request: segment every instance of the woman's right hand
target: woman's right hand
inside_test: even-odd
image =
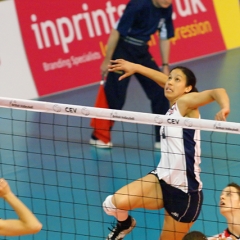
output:
[[[115,60],[111,60],[111,65],[108,66],[108,70],[109,72],[122,71],[124,72],[123,75],[122,74],[120,78],[119,76],[119,80],[121,80],[132,75],[136,72],[137,66],[138,65],[131,62],[129,62],[123,59],[117,59]]]

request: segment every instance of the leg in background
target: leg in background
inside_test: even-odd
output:
[[[165,240],[169,239],[176,240],[181,240],[190,229],[194,222],[188,223],[179,222],[175,220],[165,211],[165,215],[164,220],[163,227],[159,240]]]

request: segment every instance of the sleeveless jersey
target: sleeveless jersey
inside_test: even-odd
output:
[[[159,178],[163,180],[167,183],[175,187],[180,189],[186,193],[196,191],[200,191],[202,188],[202,183],[200,179],[200,166],[201,160],[200,156],[201,152],[200,147],[200,130],[190,129],[185,129],[181,127],[177,127],[178,122],[178,118],[182,116],[179,111],[176,103],[168,110],[169,111],[165,114],[169,116],[169,122],[171,122],[172,126],[162,126],[160,131],[161,139],[161,158],[156,170],[155,170]]]

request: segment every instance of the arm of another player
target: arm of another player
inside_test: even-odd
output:
[[[170,71],[169,67],[169,63],[170,47],[170,40],[168,39],[161,39],[160,42],[160,49],[162,61],[162,72],[167,75],[169,75]]]
[[[102,64],[101,65],[100,69],[101,71],[101,76],[102,76],[106,77],[108,70],[108,66],[112,57],[114,51],[116,47],[119,40],[120,36],[119,32],[116,29],[112,29],[112,30],[108,39],[106,53],[106,55]]]
[[[160,52],[162,60],[162,72],[167,75],[169,75],[170,71],[169,65],[170,55],[170,40],[173,36],[174,38],[174,27],[172,17],[173,9],[172,5],[165,9],[167,11],[167,15],[163,24],[160,28],[159,36],[159,40]]]
[[[164,88],[166,81],[167,83],[168,77],[168,76],[161,72],[144,66],[139,64],[135,64],[131,62],[129,62],[123,59],[118,59],[114,60],[111,60],[111,65],[107,66],[109,67],[108,70],[112,72],[117,71],[124,71],[124,74],[118,79],[121,80],[127,77],[136,73],[146,76],[146,77],[151,79],[157,83],[160,86]]]
[[[0,179],[0,197],[4,199],[14,210],[18,216],[20,218],[18,219],[0,219],[0,235],[5,236],[18,236],[30,234],[34,234],[40,231],[42,227],[42,225],[34,215],[21,201],[21,200],[16,197],[12,192],[6,180],[4,179]]]

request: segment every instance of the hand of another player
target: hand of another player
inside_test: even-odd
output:
[[[0,197],[2,197],[2,198],[7,194],[11,192],[11,190],[9,186],[7,181],[5,179],[1,178],[0,181]]]
[[[215,116],[215,120],[222,121],[226,121],[227,118],[230,112],[230,109],[228,108],[224,108],[220,110]]]
[[[136,64],[127,61],[122,59],[117,59],[115,60],[111,60],[111,65],[108,66],[108,70],[109,72],[120,71],[124,71],[124,74],[119,77],[119,80],[121,80],[132,75],[136,72]]]

